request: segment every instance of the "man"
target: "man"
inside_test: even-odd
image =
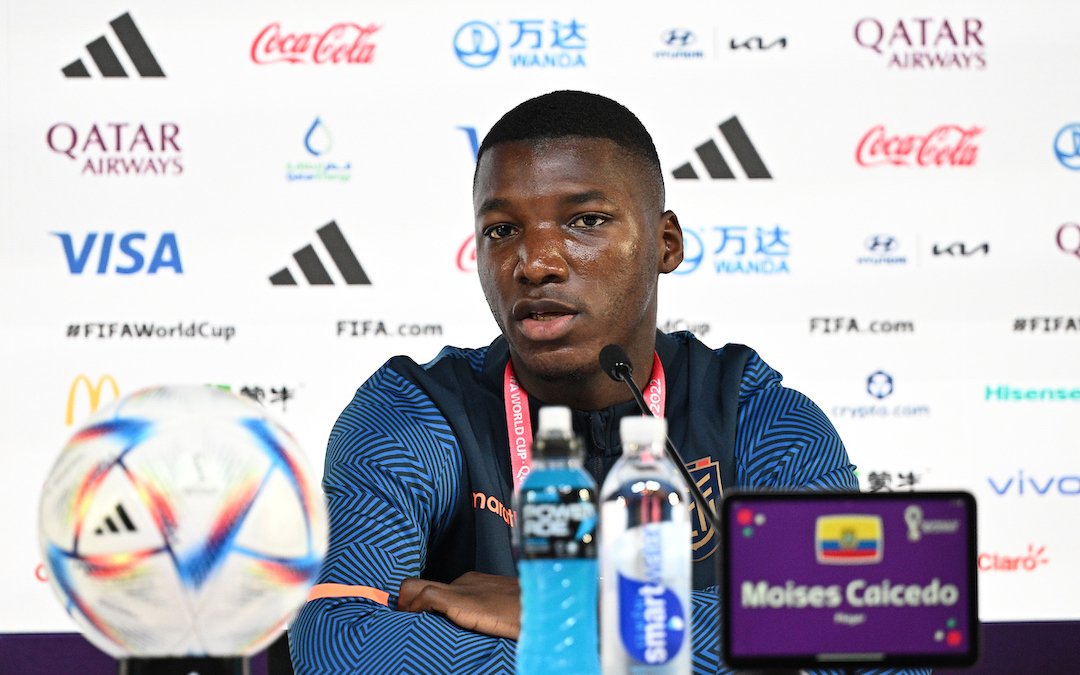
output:
[[[448,348],[423,367],[404,357],[393,358],[360,388],[330,433],[324,480],[331,520],[331,548],[317,585],[290,632],[292,656],[298,673],[512,673],[520,607],[511,545],[513,477],[523,471],[507,421],[507,400],[527,392],[523,415],[534,420],[541,404],[569,405],[587,449],[586,466],[599,484],[619,454],[618,419],[638,412],[625,385],[612,380],[599,368],[598,352],[610,342],[624,346],[632,360],[637,384],[644,388],[654,376],[665,380],[665,406],[673,440],[694,467],[715,467],[720,444],[719,355],[686,333],[665,335],[656,331],[658,275],[673,272],[683,259],[683,236],[675,214],[665,209],[662,173],[652,139],[633,113],[610,99],[580,92],[556,92],[522,103],[494,125],[479,150],[473,190],[478,270],[483,290],[502,335],[482,350]],[[738,396],[738,422],[732,475],[719,476],[726,485],[783,486],[852,489],[858,487],[843,445],[825,415],[805,397],[780,385],[780,376],[754,354],[746,364]],[[695,535],[694,672],[719,673],[717,600],[712,577],[716,536],[703,524]]]

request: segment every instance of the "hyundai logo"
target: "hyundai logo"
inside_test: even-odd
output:
[[[696,41],[696,36],[691,30],[676,28],[664,32],[661,37],[661,41],[670,46],[686,47],[692,44]]]
[[[864,243],[866,248],[871,251],[877,253],[887,253],[892,251],[899,247],[899,241],[890,235],[877,234],[867,238]]]

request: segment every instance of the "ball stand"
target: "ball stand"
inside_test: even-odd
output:
[[[118,675],[250,675],[251,669],[249,659],[245,657],[169,657],[165,658],[129,658],[119,660]]]

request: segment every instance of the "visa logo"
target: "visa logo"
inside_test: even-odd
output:
[[[883,526],[881,517],[877,515],[845,514],[820,516],[816,519],[815,530],[815,545],[817,562],[821,564],[846,565],[880,563],[883,557]]]
[[[1038,478],[1026,476],[1021,469],[1016,476],[1010,476],[1006,479],[986,478],[992,488],[998,495],[1016,494],[1022,496],[1026,494],[1033,494],[1041,496],[1051,493],[1056,493],[1064,495],[1075,495],[1080,494],[1080,476],[1070,475],[1055,477]]]
[[[96,274],[108,273],[110,262],[114,262],[113,271],[119,274],[134,274],[142,270],[146,261],[141,242],[147,240],[147,234],[142,232],[132,232],[118,236],[111,232],[105,232],[101,237],[97,257]],[[79,244],[70,233],[52,232],[50,234],[60,237],[70,273],[74,275],[82,274],[92,256],[99,233],[89,232]],[[183,273],[181,260],[175,233],[167,232],[161,234],[146,269],[147,274],[155,274],[160,268],[169,268],[179,275]],[[112,257],[114,240],[117,240],[117,258]]]

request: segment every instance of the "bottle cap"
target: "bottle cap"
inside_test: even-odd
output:
[[[572,422],[570,409],[565,406],[544,406],[539,409],[538,434],[543,435],[554,432],[558,435],[570,435],[572,431]]]
[[[664,444],[666,439],[667,424],[665,419],[661,417],[628,416],[621,419],[620,424],[620,437],[624,445],[641,445]]]

